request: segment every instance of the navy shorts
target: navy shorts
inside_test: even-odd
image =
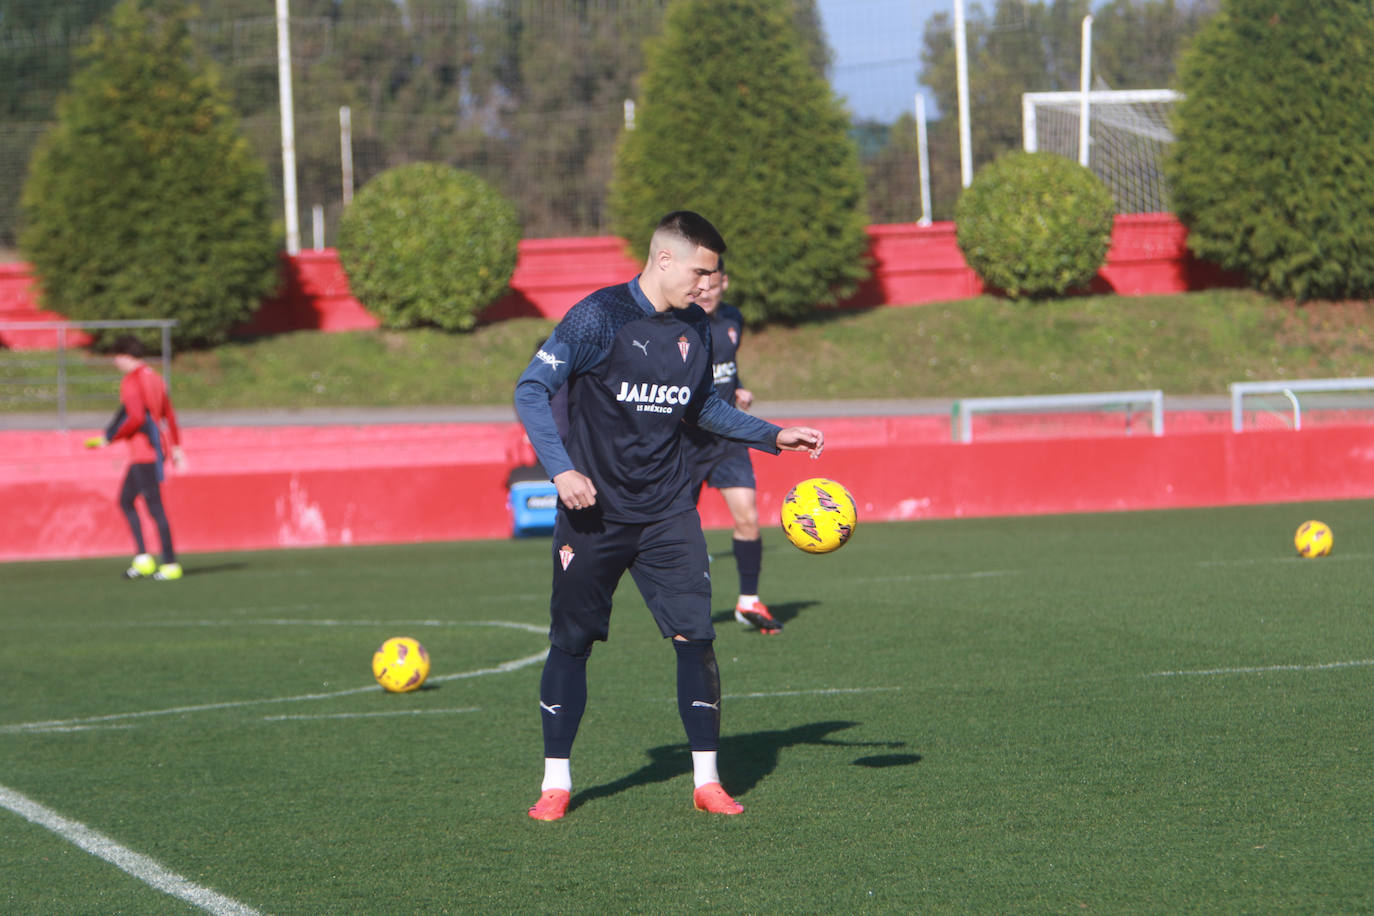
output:
[[[694,498],[699,499],[703,482],[718,490],[736,487],[757,489],[748,446],[727,440],[719,439],[707,448],[695,447],[689,452],[691,484]]]
[[[711,589],[707,549],[699,516],[695,509],[657,522],[628,524],[603,521],[595,509],[571,513],[559,507],[552,538],[553,572],[550,642],[573,656],[582,654],[594,642],[608,639],[613,592],[628,569],[664,637],[677,635],[696,640],[712,640],[715,635],[711,620]]]

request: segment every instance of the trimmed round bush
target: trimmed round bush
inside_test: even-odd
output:
[[[481,311],[505,292],[515,267],[521,230],[514,206],[499,192],[477,176],[442,164],[418,163],[394,168],[377,176],[361,189],[341,218],[338,252],[354,296],[389,329],[432,325],[448,330],[469,330],[475,326]]]
[[[967,261],[987,285],[1015,298],[1053,296],[1088,285],[1104,263],[1110,243],[1115,207],[1109,188],[1086,168],[1065,157],[1049,153],[1011,152],[983,169],[963,193],[956,206],[956,238]]]

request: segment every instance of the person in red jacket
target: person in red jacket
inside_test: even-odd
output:
[[[124,336],[115,342],[113,349],[115,366],[123,373],[120,388],[120,407],[102,435],[85,440],[88,448],[99,448],[120,440],[128,441],[131,460],[122,484],[119,501],[138,551],[125,575],[128,579],[151,578],[162,581],[180,579],[183,571],[176,558],[168,519],[162,502],[161,487],[169,442],[171,459],[179,469],[184,463],[180,434],[175,412],[162,377],[144,362],[144,347],[136,337]],[[134,504],[139,495],[143,497],[145,507],[157,526],[162,554],[160,565],[146,549],[141,524]]]

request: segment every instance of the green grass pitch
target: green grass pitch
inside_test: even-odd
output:
[[[0,794],[0,911],[43,914],[249,912],[280,914],[523,913],[970,913],[1353,912],[1374,910],[1374,627],[1374,530],[1367,501],[1200,510],[888,524],[865,523],[838,554],[806,556],[767,531],[762,594],[787,625],[780,639],[745,632],[730,619],[736,583],[728,532],[712,531],[719,659],[725,693],[722,779],[747,810],[733,819],[693,811],[689,760],[674,702],[674,661],[627,576],[619,593],[610,641],[592,653],[589,709],[574,754],[574,807],[556,824],[527,819],[542,774],[537,692],[550,571],[547,539],[185,556],[181,583],[122,582],[120,559],[0,565]],[[434,658],[429,685],[415,694],[386,695],[372,684],[370,653],[387,636],[417,636]],[[1291,534],[1308,517],[1333,526],[1335,554],[1315,561],[1296,558]],[[61,831],[87,828],[141,858],[131,874],[80,848]],[[197,904],[152,886],[150,861],[222,901]],[[13,811],[19,797],[64,820],[38,824]]]

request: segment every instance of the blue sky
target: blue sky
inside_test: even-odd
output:
[[[834,57],[831,74],[835,91],[846,98],[856,117],[890,122],[902,113],[914,111],[914,97],[919,88],[920,54],[924,25],[932,14],[943,11],[952,14],[954,0],[817,0],[817,5]],[[936,114],[933,99],[927,94],[928,116]]]

